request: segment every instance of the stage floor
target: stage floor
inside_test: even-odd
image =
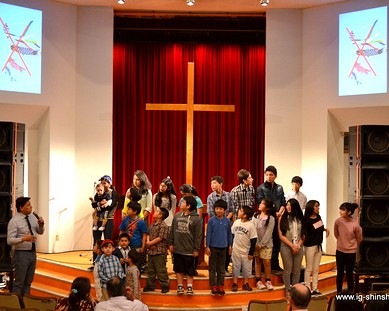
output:
[[[40,259],[48,260],[60,264],[84,270],[88,270],[93,264],[93,255],[92,251],[84,250],[77,251],[71,251],[59,253],[38,253],[37,256]],[[335,262],[335,255],[323,255],[321,261],[321,265],[328,263]],[[169,253],[167,264],[169,275],[174,274],[171,257]],[[208,270],[206,269],[198,268],[199,277],[208,277]],[[205,256],[205,262],[208,263],[208,258],[209,257]],[[305,266],[305,259],[303,259],[303,266]],[[282,261],[280,257],[280,264],[282,267]],[[229,270],[231,273],[231,263]]]

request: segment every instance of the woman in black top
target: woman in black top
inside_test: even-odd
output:
[[[307,234],[304,243],[306,263],[305,275],[304,276],[305,285],[310,288],[310,276],[312,272],[312,295],[321,295],[321,294],[317,287],[318,285],[318,278],[319,268],[322,252],[323,232],[326,231],[326,235],[328,238],[329,232],[325,227],[319,214],[319,209],[320,203],[315,200],[309,200],[306,205],[304,217],[306,222]]]

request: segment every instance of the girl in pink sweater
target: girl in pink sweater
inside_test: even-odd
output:
[[[334,234],[337,241],[336,259],[337,271],[337,275],[336,284],[338,293],[342,290],[344,271],[346,269],[347,286],[349,291],[354,291],[353,269],[355,264],[358,247],[362,240],[362,229],[358,223],[351,217],[358,206],[356,203],[345,202],[340,205],[339,209],[340,217],[335,221],[334,230]]]

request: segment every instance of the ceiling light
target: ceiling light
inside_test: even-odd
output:
[[[117,0],[118,4],[125,4],[125,0]]]
[[[186,0],[187,5],[189,6],[193,6],[195,4],[195,0]]]
[[[267,6],[269,4],[270,0],[260,0],[260,4],[263,6]]]

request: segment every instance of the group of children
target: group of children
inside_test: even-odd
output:
[[[241,274],[243,281],[243,290],[252,291],[248,281],[252,274],[252,261],[255,260],[256,287],[261,290],[274,288],[270,279],[273,242],[273,231],[277,230],[281,242],[281,257],[284,265],[283,278],[287,294],[291,285],[299,282],[301,265],[304,252],[306,257],[305,284],[310,288],[310,278],[312,273],[312,294],[321,294],[318,289],[318,273],[321,255],[321,246],[324,231],[329,234],[323,223],[319,214],[319,202],[314,200],[307,201],[304,216],[298,200],[294,198],[288,199],[283,214],[277,215],[272,199],[265,198],[260,201],[258,212],[254,213],[250,206],[240,206],[237,211],[236,220],[232,221],[231,197],[224,198],[221,190],[221,199],[212,202],[213,211],[207,225],[205,254],[209,256],[209,282],[212,295],[225,295],[224,282],[230,256],[233,264],[232,276],[233,280],[232,291],[238,291],[238,278]],[[162,181],[159,192],[153,196],[154,209],[154,221],[149,226],[140,216],[142,207],[138,200],[142,196],[129,189],[126,215],[122,220],[117,248],[112,240],[97,241],[95,252],[99,254],[95,266],[96,294],[101,283],[101,299],[108,299],[105,287],[106,282],[114,276],[118,276],[130,289],[128,293],[128,299],[140,299],[141,293],[139,280],[141,268],[140,257],[148,255],[148,273],[147,284],[143,292],[155,291],[157,278],[160,283],[162,293],[169,293],[169,279],[166,266],[168,249],[172,253],[173,269],[177,277],[177,295],[184,295],[184,281],[185,274],[187,279],[186,294],[193,295],[193,280],[196,273],[196,259],[199,253],[202,236],[202,219],[197,211],[200,198],[195,195],[184,195],[179,204],[181,210],[175,214],[175,207],[177,200],[172,181],[168,178]],[[336,256],[339,271],[337,282],[338,291],[342,290],[343,268],[346,268],[348,287],[352,289],[350,274],[350,268],[355,262],[356,249],[362,238],[362,230],[351,216],[356,208],[355,204],[345,203],[340,206],[340,217],[335,223],[335,237],[339,240]],[[96,195],[93,201],[101,200],[102,195],[96,186]],[[264,283],[261,278],[262,266],[264,271]],[[101,242],[101,251],[97,248]]]

